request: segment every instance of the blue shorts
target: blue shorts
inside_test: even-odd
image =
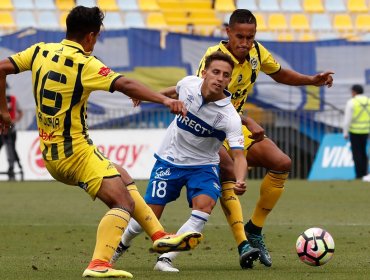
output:
[[[209,196],[215,201],[220,197],[221,192],[221,188],[219,180],[219,166],[213,165],[190,167],[180,167],[161,160],[157,160],[152,170],[150,180],[144,198],[148,204],[163,205],[175,200],[180,196],[182,187],[186,185],[187,191],[187,199],[190,207],[192,207],[192,199],[197,196],[203,194]]]

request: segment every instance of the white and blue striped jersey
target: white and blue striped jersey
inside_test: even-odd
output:
[[[244,138],[242,132],[241,118],[231,103],[231,95],[225,90],[225,98],[214,102],[205,103],[201,93],[201,87],[204,79],[194,76],[187,76],[178,82],[176,89],[180,99],[184,102],[188,111],[186,116],[177,115],[168,128],[164,139],[158,151],[155,156],[172,164],[180,166],[189,166],[218,165],[219,161],[219,157],[218,152],[224,140],[228,140],[231,149],[244,149]]]

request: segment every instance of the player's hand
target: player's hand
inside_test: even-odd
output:
[[[265,133],[264,129],[252,119],[250,118],[248,118],[247,127],[251,133],[252,134],[248,137],[254,140],[256,142],[262,141],[264,139]]]
[[[234,191],[236,195],[243,195],[245,192],[247,187],[245,182],[243,181],[237,181],[234,188]]]
[[[8,130],[13,126],[12,121],[9,113],[1,113],[0,116],[0,134],[4,134],[4,135],[8,133]]]
[[[332,76],[334,73],[335,72],[327,71],[315,75],[314,77],[313,75],[313,85],[318,86],[327,86],[329,89],[333,84],[333,78]]]
[[[181,101],[169,98],[167,98],[163,104],[169,108],[171,113],[176,114],[181,114],[182,116],[186,116],[187,110],[184,103]]]

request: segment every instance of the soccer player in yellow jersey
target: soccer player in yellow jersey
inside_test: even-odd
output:
[[[235,179],[232,161],[225,148],[220,149],[220,173],[222,184],[222,191],[221,204],[238,246],[239,255],[250,253],[250,247],[245,244],[249,243],[254,247],[260,249],[260,262],[269,267],[273,264],[271,258],[263,240],[262,231],[266,218],[279,199],[284,189],[284,184],[291,168],[291,159],[277,147],[275,143],[264,135],[264,130],[250,118],[242,116],[245,141],[245,152],[249,166],[258,166],[266,168],[267,172],[260,187],[260,198],[249,221],[244,225],[241,206],[237,196],[238,190],[234,191]],[[218,50],[230,55],[235,64],[228,89],[232,94],[232,103],[239,113],[243,114],[248,94],[253,91],[253,86],[260,71],[264,72],[277,82],[289,85],[299,86],[303,85],[326,86],[331,87],[333,81],[332,72],[324,72],[311,76],[302,74],[289,69],[283,69],[264,46],[255,40],[257,28],[256,18],[249,10],[237,9],[232,13],[227,31],[228,41],[221,41],[218,45],[208,48],[200,64],[197,74],[199,76],[204,67],[205,57]]]
[[[113,163],[96,149],[89,137],[87,123],[87,99],[93,90],[119,91],[131,97],[134,101],[143,100],[165,104],[174,113],[187,113],[182,101],[173,100],[151,90],[140,83],[114,72],[95,57],[90,55],[98,38],[104,15],[98,7],[89,8],[77,6],[68,15],[66,21],[67,30],[65,39],[59,43],[38,43],[0,62],[0,133],[6,133],[12,124],[5,100],[5,91],[6,75],[32,70],[33,93],[36,106],[36,116],[40,140],[40,146],[45,164],[51,175],[57,180],[64,183],[78,186],[86,191],[93,199],[100,198],[110,209],[101,220],[98,228],[95,248],[91,262],[83,273],[83,277],[125,277],[132,278],[132,274],[126,271],[113,269],[109,262],[115,250],[131,216],[139,222],[153,241],[153,249],[160,252],[176,250],[186,250],[196,246],[202,236],[195,231],[176,236],[167,234],[152,211],[146,204],[140,195],[132,179],[122,167]]]

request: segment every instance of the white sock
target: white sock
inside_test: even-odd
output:
[[[131,218],[128,224],[127,228],[122,236],[121,241],[122,242],[124,246],[128,247],[130,246],[133,239],[143,232],[143,229],[135,219]]]
[[[202,232],[206,223],[207,222],[210,215],[208,213],[197,210],[192,210],[190,218],[185,222],[177,232],[177,234],[185,233],[186,232],[191,231]],[[180,252],[168,252],[170,253],[165,253],[160,256],[160,258],[164,257],[173,260],[176,258],[179,253]]]

